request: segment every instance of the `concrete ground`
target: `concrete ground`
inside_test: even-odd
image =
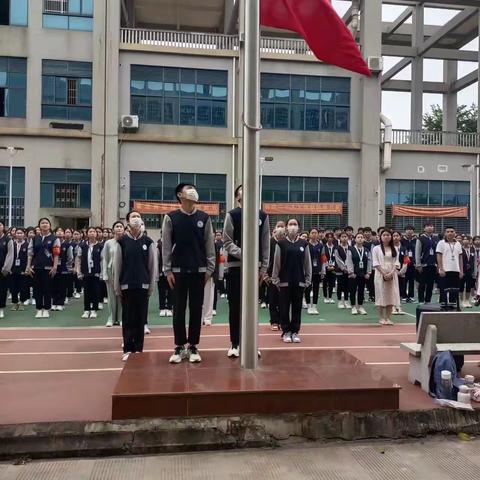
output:
[[[441,480],[464,478],[474,480],[480,478],[480,440],[461,441],[456,437],[437,437],[418,441],[398,442],[384,441],[353,443],[338,443],[322,445],[317,443],[299,444],[283,448],[130,457],[50,461],[41,461],[15,465],[0,462],[0,480],[151,480],[183,480],[247,479],[264,480],[284,479],[301,480],[305,479],[328,480]]]

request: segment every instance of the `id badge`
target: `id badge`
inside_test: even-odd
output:
[[[329,265],[330,266],[334,266],[334,262],[331,260],[330,259],[328,263]]]
[[[456,256],[452,255],[451,260],[454,261],[455,261],[455,257]]]
[[[61,265],[62,263],[61,259],[59,257],[58,261],[58,265]]]
[[[413,252],[411,251],[408,252],[408,257],[412,258],[413,256]]]
[[[94,264],[93,261],[90,261],[89,264],[89,268],[93,268]]]
[[[316,267],[318,266],[318,261],[315,259],[313,262],[313,266]]]
[[[18,257],[15,261],[15,266],[19,267],[21,263],[20,264],[20,260]]]
[[[430,255],[433,256],[434,255],[434,251],[433,248],[430,248]]]
[[[361,261],[359,263],[359,268],[362,269],[364,268],[364,263],[365,262]]]

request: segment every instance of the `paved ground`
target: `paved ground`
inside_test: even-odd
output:
[[[480,439],[462,443],[455,437],[401,443],[393,442],[346,443],[323,446],[318,444],[304,444],[285,448],[223,452],[195,453],[157,456],[33,462],[25,465],[0,464],[0,480],[184,480],[213,480],[217,479],[248,480],[291,480],[450,480],[464,479],[475,480],[480,478]]]

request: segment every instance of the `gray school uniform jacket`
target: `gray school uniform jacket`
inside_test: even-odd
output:
[[[114,279],[114,259],[118,244],[116,239],[111,239],[106,241],[103,248],[101,256],[102,260],[101,267],[101,277],[104,281],[109,283],[113,285]]]

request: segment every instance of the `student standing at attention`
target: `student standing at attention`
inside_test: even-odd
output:
[[[127,214],[126,219],[129,225],[129,230],[117,240],[117,248],[115,252],[113,270],[115,294],[122,299],[122,328],[124,353],[122,357],[122,361],[126,361],[131,353],[143,352],[145,329],[147,322],[149,298],[155,290],[157,274],[157,263],[156,244],[142,231],[143,221],[139,212],[132,211]]]
[[[6,235],[4,231],[5,229],[3,222],[0,222],[0,318],[4,318],[4,311],[6,304],[8,285],[9,287],[9,275],[10,275],[13,262],[13,242],[11,238]]]
[[[425,223],[424,227],[424,231],[419,237],[416,242],[415,261],[415,265],[419,275],[418,296],[418,303],[430,303],[432,298],[433,289],[437,270],[436,247],[439,239],[433,235],[434,227],[432,223]]]
[[[174,303],[173,316],[173,322],[175,349],[169,361],[174,364],[181,363],[183,359],[188,358],[191,363],[201,362],[201,357],[198,351],[200,340],[202,317],[202,311],[205,284],[210,281],[215,269],[215,251],[213,229],[210,217],[206,212],[197,209],[199,197],[196,187],[192,184],[182,183],[175,188],[175,196],[180,205],[179,209],[165,215],[162,228],[162,241],[163,267],[169,285],[173,292]],[[189,322],[188,337],[185,324],[187,301],[189,309]]]

